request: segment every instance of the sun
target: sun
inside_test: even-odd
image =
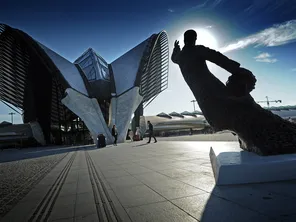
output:
[[[216,39],[212,34],[211,32],[205,29],[201,29],[197,28],[198,29],[194,29],[197,33],[197,39],[196,44],[199,45],[203,45],[212,49],[218,49],[218,43]],[[181,49],[184,45],[184,39],[183,34],[185,33],[182,33],[178,40],[181,47]]]

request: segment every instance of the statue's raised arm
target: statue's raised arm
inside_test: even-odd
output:
[[[173,52],[171,58],[171,59],[174,63],[179,64],[179,58],[181,50],[179,45],[179,41],[176,40],[174,44],[174,47]]]
[[[201,45],[197,45],[196,48],[197,53],[206,60],[210,61],[210,62],[214,63],[224,69],[231,73],[237,73],[240,67],[240,63],[237,62],[228,58],[228,57],[217,51]]]

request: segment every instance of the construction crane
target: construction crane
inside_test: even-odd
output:
[[[280,103],[283,101],[281,100],[269,100],[268,96],[266,96],[266,100],[264,101],[257,101],[257,103],[266,103],[268,108],[270,107],[270,103]]]

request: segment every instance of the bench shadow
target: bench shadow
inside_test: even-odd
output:
[[[275,221],[295,221],[295,213],[285,214],[285,215],[281,212],[289,212],[284,208],[286,207],[282,200],[287,198],[287,193],[292,194],[289,195],[290,205],[294,205],[296,201],[291,199],[296,193],[295,188],[296,180],[281,180],[283,181],[265,182],[260,182],[240,183],[228,185],[219,185],[215,184],[207,199],[200,215],[200,222],[223,222],[234,221],[247,222],[252,221],[256,222]],[[217,155],[219,159],[229,163],[233,162],[238,163],[250,164],[260,162],[265,158],[271,161],[277,161],[283,157],[279,156],[259,156],[256,154],[242,150],[241,152],[233,152],[231,151],[223,153]],[[240,180],[246,176],[250,177],[254,171],[246,170],[245,174],[233,175],[230,176],[236,176]],[[295,155],[290,155],[287,159],[291,160],[296,158]]]
[[[253,221],[251,222],[291,221],[295,221],[295,215],[294,213],[286,214],[280,213],[288,211],[279,209],[285,207],[281,198],[286,198],[285,195],[281,195],[280,193],[263,189],[262,187],[270,185],[272,183],[253,183],[251,184],[229,185],[220,185],[213,188],[212,192],[207,200],[200,217],[200,222],[227,222],[231,221],[248,222]],[[260,189],[256,189],[257,185],[261,187]],[[291,182],[291,188],[294,187]],[[273,211],[279,212],[277,214]],[[288,220],[293,218],[294,220]]]

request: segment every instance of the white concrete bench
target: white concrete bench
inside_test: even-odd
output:
[[[248,183],[253,183],[270,182],[296,179],[296,154],[290,154],[271,156],[260,156],[254,153],[244,151],[240,148],[238,143],[227,143],[224,145],[215,145],[211,147],[210,154],[210,158],[212,166],[213,171],[217,185],[243,184]]]

